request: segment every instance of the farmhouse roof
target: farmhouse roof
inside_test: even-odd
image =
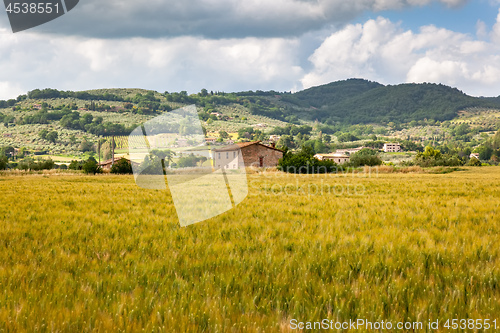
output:
[[[237,149],[242,149],[255,145],[259,145],[269,149],[275,150],[280,152],[284,152],[282,150],[269,146],[262,144],[261,141],[255,141],[251,142],[240,142],[230,146],[225,147],[218,149],[213,150],[216,151],[229,151]],[[239,147],[234,147],[237,145]]]
[[[109,159],[105,161],[103,161],[97,165],[102,166],[111,164],[118,161],[123,158],[124,159],[126,159],[129,163],[130,161],[131,160],[124,157],[115,157],[113,163],[113,159]]]

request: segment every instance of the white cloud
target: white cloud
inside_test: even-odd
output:
[[[431,82],[440,83],[445,82],[449,85],[455,86],[459,78],[469,76],[467,64],[463,62],[447,60],[441,61],[434,60],[428,57],[422,57],[409,69],[407,76],[407,81],[412,82]]]
[[[500,9],[499,12],[497,16],[496,22],[491,33],[491,39],[493,42],[500,43]]]
[[[362,25],[349,25],[328,37],[309,59],[313,65],[313,70],[305,75],[301,81],[305,88],[351,77],[359,77],[390,84],[405,82],[433,82],[456,86],[470,94],[496,96],[500,94],[500,46],[494,40],[490,42],[478,40],[469,35],[431,26],[422,27],[418,33],[402,30],[399,26],[382,17],[375,20],[371,20]],[[500,28],[500,13],[496,27]],[[495,34],[495,29],[492,33],[492,39]]]
[[[5,100],[10,99],[16,96],[18,96],[24,93],[24,92],[20,87],[18,84],[9,82],[7,81],[0,81],[0,100]]]
[[[86,0],[81,2],[71,12],[56,20],[38,27],[36,31],[78,36],[115,38],[138,37],[156,38],[195,35],[212,38],[281,37],[295,36],[331,25],[339,27],[367,11],[378,11],[425,5],[434,2],[440,2],[453,7],[469,0],[299,0],[183,0],[158,0],[145,2],[133,0]]]
[[[207,39],[203,37],[186,36],[163,38],[146,38],[142,37],[114,39],[43,34],[32,31],[16,34],[0,27],[0,98],[11,98],[32,89],[49,87],[66,90],[79,90],[114,87],[136,87],[158,90],[198,92],[202,87],[212,90],[235,91],[253,89],[295,90],[353,77],[365,78],[387,84],[406,82],[436,82],[456,86],[469,94],[496,96],[500,94],[500,44],[495,41],[500,35],[500,14],[493,30],[489,31],[479,22],[477,36],[459,33],[433,26],[426,26],[417,31],[403,30],[400,25],[382,17],[359,24],[350,24],[333,33],[325,34],[325,29],[294,37],[252,37]],[[227,12],[242,8],[241,17],[252,13],[267,21],[278,13],[268,12],[257,13],[255,8],[269,8],[282,13],[322,18],[343,13],[361,11],[365,8],[379,8],[426,4],[429,0],[384,0],[347,2],[338,0],[299,1],[281,0],[272,3],[261,0],[252,0],[248,9],[238,0],[226,0]],[[121,2],[110,0],[103,6],[123,6],[122,19],[128,18],[128,11],[139,8],[137,3]],[[207,8],[218,9],[219,2],[212,0],[191,0],[192,4],[202,2],[201,12]],[[194,12],[177,2],[171,9],[181,10],[180,21]],[[279,8],[290,2],[305,13],[288,13],[289,8]],[[159,6],[160,1],[152,1],[151,6]],[[85,6],[97,4],[89,0]],[[451,1],[450,5],[457,4],[462,1]],[[329,31],[337,29],[331,26]]]
[[[476,36],[480,39],[484,39],[488,38],[488,30],[487,26],[485,22],[481,20],[478,20],[476,24]]]
[[[182,37],[166,39],[148,39],[144,38],[124,39],[92,39],[77,37],[58,37],[26,33],[13,35],[0,33],[0,82],[10,82],[0,87],[6,91],[2,96],[13,97],[12,93],[25,92],[32,89],[49,87],[66,90],[80,90],[113,87],[136,87],[159,90],[199,92],[201,88],[217,90],[234,91],[235,87],[245,89],[271,89],[288,88],[304,74],[298,63],[297,51],[300,47],[298,40],[276,38],[260,39],[254,38],[209,40],[193,37]]]

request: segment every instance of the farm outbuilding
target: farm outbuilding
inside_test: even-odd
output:
[[[272,146],[265,145],[259,141],[252,142],[246,142],[238,143],[219,149],[213,150],[214,166],[218,168],[236,169],[244,167],[276,167],[279,161],[283,156],[284,152]],[[240,152],[242,159],[240,158]]]

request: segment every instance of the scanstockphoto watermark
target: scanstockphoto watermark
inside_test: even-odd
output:
[[[8,16],[13,33],[15,33],[36,27],[58,18],[66,14],[74,8],[79,2],[79,0],[4,0],[5,9]]]
[[[379,171],[377,167],[347,168],[340,165],[334,166],[329,169],[325,167],[313,167],[309,164],[299,167],[290,166],[278,173],[276,168],[257,168],[253,166],[259,176],[264,177],[264,183],[262,183],[262,178],[249,182],[250,187],[260,193],[270,196],[278,196],[282,195],[293,196],[364,196],[367,192],[366,187],[361,180],[364,178],[374,178],[379,176]],[[293,181],[284,183],[275,179],[293,179]],[[316,182],[309,182],[312,178]],[[353,181],[349,181],[352,177]]]
[[[415,331],[423,330],[425,328],[434,329],[436,324],[432,323],[426,325],[422,322],[404,322],[378,321],[373,322],[363,319],[344,321],[337,321],[326,319],[319,321],[310,321],[304,322],[294,319],[290,319],[290,329],[295,330],[313,330],[317,331],[322,330],[330,330],[343,331],[352,330],[389,331],[396,330]]]
[[[335,196],[362,196],[366,194],[366,188],[364,184],[358,182],[357,184],[348,182],[342,183],[331,183],[322,179],[321,179],[319,183],[311,183],[301,184],[297,178],[294,182],[290,182],[285,184],[254,181],[251,181],[249,185],[253,189],[265,195],[272,196],[279,196],[283,195],[292,196],[322,196],[326,195]]]
[[[438,331],[443,328],[449,331],[495,331],[499,328],[499,320],[491,318],[481,318],[475,319],[471,318],[463,319],[454,318],[432,320],[424,322],[420,321],[402,321],[398,322],[388,321],[373,321],[360,318],[354,320],[350,319],[345,321],[336,321],[328,319],[324,319],[320,321],[300,321],[296,319],[291,319],[289,324],[290,330],[311,330],[318,331],[325,330],[348,331],[384,331],[393,332],[394,330],[415,332],[425,330],[426,332],[433,331]]]
[[[314,167],[308,163],[304,166],[297,167],[295,166],[286,166],[288,167],[278,169],[274,167],[270,168],[266,167],[259,167],[255,164],[250,165],[258,175],[270,178],[300,177],[304,176],[316,178],[345,178],[349,177],[354,178],[379,178],[379,167],[375,166],[373,167],[369,166],[365,166],[361,168],[345,167],[341,165],[337,165],[329,168],[325,166]],[[280,171],[282,172],[275,172]]]

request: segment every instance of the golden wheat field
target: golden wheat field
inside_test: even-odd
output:
[[[328,321],[333,323],[359,320],[396,323],[423,323],[423,329],[390,329],[385,332],[470,332],[475,331],[494,332],[500,330],[500,167],[482,167],[445,174],[413,173],[376,173],[356,175],[287,175],[275,172],[248,174],[249,196],[234,209],[207,221],[181,229],[169,191],[141,189],[135,185],[133,176],[50,174],[25,175],[4,173],[0,177],[0,332],[293,332],[291,323]],[[455,330],[443,327],[448,319],[496,321],[497,329],[481,330],[459,327]],[[326,331],[361,332],[385,331],[350,327]],[[431,331],[427,325],[437,320],[440,328]]]

